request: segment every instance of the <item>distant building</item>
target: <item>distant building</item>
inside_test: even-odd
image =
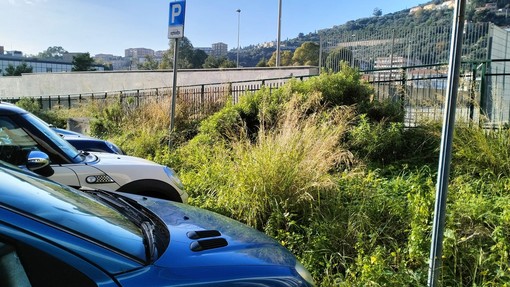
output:
[[[4,46],[0,46],[0,55],[3,55],[4,53]]]
[[[389,69],[376,72],[378,75],[384,77],[395,77],[401,72],[395,69],[396,68],[411,66],[415,66],[420,65],[423,63],[419,60],[407,57],[399,56],[395,56],[393,57],[377,57],[374,64],[374,69]],[[390,70],[391,67],[394,70]]]
[[[138,65],[144,62],[145,62],[147,56],[152,56],[154,58],[155,54],[154,50],[146,48],[127,48],[129,49],[125,49],[125,58],[130,62],[129,69],[135,70],[138,69]]]
[[[11,51],[5,51],[5,54],[13,57],[22,57],[23,55],[24,54],[20,51],[15,50]]]
[[[394,68],[407,66],[411,66],[422,65],[421,61],[411,58],[399,56],[396,56],[392,57],[380,57],[376,58],[374,67],[375,69]]]
[[[268,42],[265,42],[257,45],[257,47],[262,48],[271,48],[276,46],[276,41],[272,41]]]
[[[211,55],[215,57],[223,57],[227,56],[228,52],[228,45],[224,43],[220,42],[212,44],[212,50]]]
[[[8,55],[0,55],[0,69],[2,72],[0,76],[2,76],[8,66],[11,65],[15,67],[24,63],[31,67],[33,73],[41,73],[64,72],[71,72],[73,66],[72,62],[68,61],[60,60],[52,60],[14,56]],[[104,71],[104,66],[100,65],[93,65],[93,68],[99,71]]]
[[[155,53],[154,50],[146,48],[128,48],[130,49],[125,49],[125,57],[135,59],[141,59],[146,57],[147,56],[154,56]]]
[[[111,69],[114,70],[124,70],[129,69],[130,65],[130,61],[121,56],[117,56],[110,54],[98,54],[93,57],[96,62],[102,64],[109,66],[111,65]]]

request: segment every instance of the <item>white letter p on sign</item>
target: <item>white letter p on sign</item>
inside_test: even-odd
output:
[[[172,6],[171,17],[171,23],[175,23],[175,17],[178,17],[181,13],[181,6],[180,4],[176,4]]]

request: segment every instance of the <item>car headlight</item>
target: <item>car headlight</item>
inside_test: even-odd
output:
[[[163,169],[164,171],[167,175],[177,187],[183,191],[184,189],[184,187],[181,181],[175,172],[170,168],[166,166],[164,166]]]
[[[296,261],[295,269],[300,276],[308,283],[312,286],[316,286],[315,285],[313,278],[307,269],[298,261]]]

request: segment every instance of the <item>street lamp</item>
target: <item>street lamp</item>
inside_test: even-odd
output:
[[[279,67],[280,65],[280,47],[281,29],[281,23],[282,5],[282,0],[279,0],[278,13],[277,38],[277,42],[276,61],[276,67]]]
[[[238,37],[237,45],[238,43],[237,52],[237,68],[239,68],[239,60],[240,44],[240,14],[241,10],[239,9],[238,9],[236,11],[238,14]]]

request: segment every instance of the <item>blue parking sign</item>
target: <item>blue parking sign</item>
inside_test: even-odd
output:
[[[175,1],[170,3],[169,15],[168,34],[168,39],[175,38],[182,38],[184,35],[185,10],[185,1]]]

